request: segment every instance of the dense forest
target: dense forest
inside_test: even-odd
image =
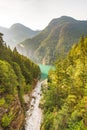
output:
[[[24,117],[23,110],[24,112],[24,104],[23,95],[28,93],[29,94],[35,86],[35,84],[40,77],[40,71],[39,66],[34,63],[26,57],[22,55],[20,55],[17,51],[15,47],[13,51],[9,48],[11,47],[7,47],[5,42],[3,40],[3,35],[4,34],[0,33],[0,130],[4,130],[3,129],[7,130],[14,129],[18,130],[20,129],[20,125],[22,125]]]
[[[42,125],[41,130],[87,130],[87,38],[82,37],[77,44],[73,45],[72,49],[69,52],[68,56],[65,58],[62,57],[56,61],[55,66],[55,70],[50,70],[48,78],[48,88],[45,89],[47,90],[42,92],[44,92],[44,95],[42,101],[44,113],[44,117]]]
[[[55,65],[54,69],[50,70],[48,76],[48,85],[46,88],[42,88],[43,93],[43,97],[41,103],[43,110],[43,122],[41,126],[41,130],[87,130],[87,37],[81,37],[79,41],[73,45],[66,58],[64,58],[64,55],[58,57],[58,59],[55,63]],[[22,129],[23,124],[25,116],[24,115],[25,104],[23,96],[26,94],[30,94],[32,90],[35,86],[35,84],[40,77],[40,70],[39,66],[32,62],[31,60],[17,52],[16,48],[12,51],[6,44],[3,40],[3,35],[4,34],[0,33],[0,130],[17,130]]]

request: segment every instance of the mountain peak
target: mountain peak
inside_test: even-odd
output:
[[[0,27],[0,33],[1,31],[4,35],[4,42],[5,40],[7,44],[11,46],[9,47],[13,47],[12,48],[18,43],[28,38],[31,38],[37,35],[40,31],[35,31],[25,26],[20,23],[17,23],[13,24],[10,28],[6,28]]]
[[[27,27],[20,23],[17,23],[13,24],[10,28],[11,30],[16,29],[26,29],[31,30],[31,29]]]
[[[61,23],[68,22],[74,22],[78,21],[73,18],[69,16],[61,16],[60,18],[56,18],[52,20],[49,24]]]
[[[66,15],[62,16],[59,18],[57,19],[61,19],[66,20],[64,19],[68,20],[72,20],[77,21],[75,19],[69,16],[64,16]]]
[[[25,26],[20,23],[15,23],[10,27],[15,26]]]

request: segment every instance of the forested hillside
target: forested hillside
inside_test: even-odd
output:
[[[3,34],[0,33],[0,130],[17,130],[21,129],[22,126],[24,122],[24,102],[23,98],[24,94],[29,94],[35,86],[35,84],[40,76],[40,71],[39,66],[34,63],[26,57],[25,57],[17,52],[16,47],[12,52],[10,48],[6,46],[6,44],[3,40]]]
[[[57,57],[63,53],[65,55],[66,55],[72,46],[72,45],[76,43],[82,35],[87,36],[87,21],[81,21],[71,18],[73,17],[62,16],[62,17],[54,19],[49,23],[49,25],[36,36],[30,39],[28,39],[20,43],[17,47],[18,49],[21,53],[26,55],[35,61],[41,63],[43,63],[43,59],[45,64],[51,64],[55,61]]]
[[[64,59],[65,58],[60,58],[57,62],[56,60],[55,68],[57,68],[53,71],[51,71],[49,72],[48,83],[48,87],[47,91],[44,91],[44,97],[42,101],[44,105],[43,104],[44,114],[44,119],[41,130],[87,130],[87,38],[82,37],[77,44],[75,44],[69,52],[68,56]]]

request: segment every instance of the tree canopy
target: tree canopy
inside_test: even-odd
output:
[[[77,44],[73,46],[68,55],[65,59],[61,59],[57,61],[55,65],[56,69],[54,71],[50,71],[48,78],[48,90],[44,93],[44,97],[43,100],[45,100],[44,103],[44,119],[41,130],[83,130],[87,130],[87,38],[82,37]]]

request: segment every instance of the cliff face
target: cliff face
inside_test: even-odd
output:
[[[24,119],[24,114],[23,109],[20,102],[18,95],[17,95],[13,97],[11,97],[10,101],[8,98],[9,102],[8,104],[2,103],[2,105],[0,105],[0,130],[21,130],[23,125]],[[4,99],[4,97],[1,97],[1,100],[2,98],[5,103],[5,98],[7,98],[7,94]]]

